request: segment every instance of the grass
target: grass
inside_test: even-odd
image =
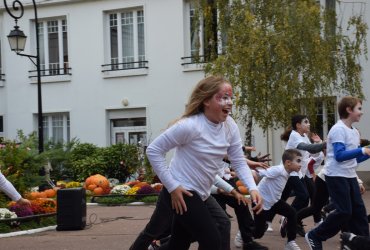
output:
[[[9,222],[0,222],[0,234],[27,230],[39,228],[56,225],[56,216],[52,216],[48,217],[43,217],[35,219],[32,219],[28,221],[16,222],[17,221]]]

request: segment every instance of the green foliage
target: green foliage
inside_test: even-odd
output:
[[[37,138],[35,133],[30,134],[29,136],[25,136],[22,131],[18,131],[18,135],[20,143],[16,143],[15,141],[5,141],[4,146],[0,151],[0,162],[1,170],[5,177],[12,183],[19,193],[23,194],[26,191],[31,187],[40,185],[44,177],[39,176],[39,171],[41,167],[45,165],[45,158],[41,153],[41,156],[38,152],[37,145]]]
[[[137,146],[129,144],[118,144],[102,149],[102,156],[105,163],[107,165],[106,174],[108,177],[117,179],[121,182],[125,182],[128,177],[135,173],[139,166],[141,165],[139,157],[139,149]]]
[[[123,182],[130,176],[135,173],[140,164],[139,155],[139,150],[137,146],[128,144],[119,144],[100,148],[92,144],[76,142],[71,149],[70,156],[70,163],[67,164],[69,170],[74,180],[83,181],[92,174],[101,174],[109,178],[115,178]]]
[[[147,203],[156,203],[158,199],[158,196],[145,196],[147,197],[143,197],[141,200],[142,202]]]
[[[21,221],[18,226],[18,224],[11,225],[11,223],[7,222],[1,222],[0,225],[0,234],[4,233],[8,233],[17,231],[34,229],[44,227],[56,225],[56,216],[48,216],[50,217],[35,218],[28,221]]]
[[[71,166],[72,148],[78,143],[78,139],[72,139],[71,142],[65,144],[49,142],[49,143],[45,145],[45,150],[44,154],[46,158],[50,161],[52,168],[50,175],[56,180],[64,180],[72,177],[73,175],[71,170]]]
[[[78,181],[83,181],[91,175],[96,174],[104,174],[106,170],[106,166],[100,152],[102,151],[102,149],[90,143],[76,143],[72,149],[70,159],[71,161],[69,167],[73,177],[73,180]]]
[[[115,206],[130,203],[136,201],[134,197],[129,197],[119,196],[117,197],[97,197],[96,200],[97,203],[100,204],[112,206]]]
[[[310,121],[315,122],[315,97],[325,98],[342,94],[346,94],[362,97],[360,57],[367,54],[366,37],[368,27],[364,22],[362,16],[354,16],[349,20],[348,27],[338,27],[335,12],[329,8],[322,12],[316,0],[237,0],[233,1],[213,0],[199,0],[196,10],[197,20],[203,20],[207,47],[214,46],[205,50],[206,58],[208,62],[205,67],[206,74],[222,74],[234,85],[236,107],[238,112],[234,115],[247,123],[252,128],[252,119],[264,130],[273,127],[280,127],[288,124],[291,116],[302,111],[302,106],[310,117]],[[217,55],[217,48],[222,41],[223,47],[222,55]],[[221,32],[221,36],[212,36],[208,33],[216,32]],[[352,35],[348,36],[341,30],[351,30]],[[218,21],[213,18],[216,12],[218,16]]]

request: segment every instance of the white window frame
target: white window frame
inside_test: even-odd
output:
[[[185,39],[184,44],[184,56],[182,60],[183,71],[190,71],[203,70],[204,66],[202,63],[193,63],[193,53],[196,50],[193,50],[191,42],[191,19],[194,14],[194,9],[190,0],[185,0],[184,3],[184,35]],[[199,45],[198,52],[197,56],[202,57],[204,56],[204,39],[203,22],[204,21],[200,20],[198,33],[199,41]]]
[[[43,129],[45,129],[44,123],[45,119],[47,122],[47,133],[44,133],[44,141],[47,142],[51,141],[54,142],[62,142],[60,141],[55,141],[54,137],[53,136],[53,116],[61,115],[62,116],[63,136],[63,143],[70,142],[70,117],[69,113],[65,113],[64,112],[60,113],[51,113],[43,114]]]
[[[69,38],[68,21],[66,16],[57,16],[55,17],[51,17],[39,20],[39,30],[41,29],[43,33],[42,40],[40,37],[40,57],[43,55],[43,58],[40,58],[40,63],[43,59],[45,61],[40,65],[42,81],[43,83],[52,82],[58,82],[71,81],[70,57],[68,54],[68,62],[64,62],[64,53],[63,32],[66,28],[67,36],[67,49],[69,46]],[[58,66],[53,70],[49,61],[49,57],[48,22],[51,22],[56,20],[58,29],[58,51],[59,55],[58,62]],[[36,67],[35,66],[31,73],[30,71],[30,76],[32,83],[36,83],[37,81]],[[35,46],[32,47],[36,48],[36,37],[33,42]],[[35,29],[34,24],[32,29]],[[69,54],[69,48],[67,53]],[[63,20],[65,22],[63,25]],[[39,32],[37,30],[37,35]],[[53,71],[56,73],[51,73]],[[36,54],[36,50],[34,53]]]
[[[192,5],[192,1],[188,0],[184,0],[184,35],[185,39],[184,44],[184,49],[185,55],[182,60],[183,71],[190,71],[203,70],[204,66],[202,62],[203,61],[205,45],[204,36],[204,30],[203,19],[199,20],[198,34],[199,44],[199,48],[192,48],[191,33],[192,35],[191,26],[191,19],[195,12],[195,8]],[[221,32],[218,29],[217,34],[218,44],[217,53],[221,54],[223,50],[223,41]],[[201,62],[199,63],[194,62],[192,58],[195,56],[199,56]],[[219,16],[219,12],[217,12],[217,16]],[[199,52],[195,55],[196,52]]]
[[[106,44],[105,57],[106,64],[102,65],[102,69],[103,77],[106,78],[126,76],[143,75],[148,74],[148,68],[146,43],[147,37],[146,26],[146,12],[143,6],[139,6],[137,7],[117,10],[106,12],[104,29],[105,29]],[[122,13],[132,13],[133,24],[133,47],[134,57],[132,65],[133,67],[126,68],[123,59],[123,52],[122,45],[123,41],[122,32]],[[113,14],[117,15],[116,25],[117,29],[117,50],[118,58],[111,58],[111,44],[110,27],[111,29],[110,20],[110,16]],[[144,34],[144,55],[139,55],[139,43],[138,20],[138,12],[143,12]],[[117,66],[112,63],[114,59],[116,59]]]

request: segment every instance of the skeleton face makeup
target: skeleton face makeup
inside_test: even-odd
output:
[[[230,85],[228,84],[224,84],[221,89],[216,95],[216,99],[220,106],[223,107],[224,107],[228,105],[233,105],[232,96],[232,89]]]

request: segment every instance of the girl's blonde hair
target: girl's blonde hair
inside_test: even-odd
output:
[[[203,102],[209,99],[219,91],[222,85],[226,83],[230,84],[224,77],[220,76],[208,76],[199,82],[194,88],[190,97],[184,113],[181,118],[189,117],[190,116],[195,115],[204,111],[204,107]]]

